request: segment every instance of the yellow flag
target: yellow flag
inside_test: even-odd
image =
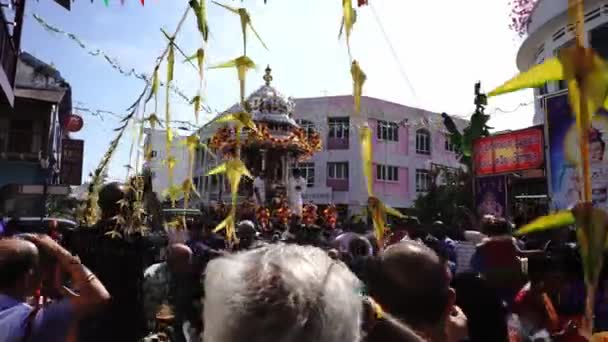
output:
[[[360,114],[361,106],[361,98],[363,91],[363,86],[366,81],[367,77],[366,75],[360,67],[356,60],[352,62],[351,69],[351,74],[353,82],[353,93],[355,104],[355,112],[358,116]]]
[[[372,140],[372,134],[371,130],[368,126],[364,126],[360,128],[360,139],[363,169],[366,181],[368,196],[373,196],[373,173]]]

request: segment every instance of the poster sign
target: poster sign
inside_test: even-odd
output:
[[[540,127],[526,129],[479,139],[474,142],[474,153],[475,173],[479,176],[519,171],[538,168],[542,167],[544,160],[543,131]]]
[[[61,167],[60,173],[61,177],[61,184],[72,185],[80,185],[82,178],[84,144],[84,140],[63,139],[62,142]]]
[[[575,119],[569,104],[567,94],[545,98],[547,136],[549,147],[550,181],[551,204],[553,210],[567,209],[576,204],[581,198],[582,183],[579,174],[580,153]],[[602,109],[593,116],[591,131],[589,133],[590,145],[590,157],[592,181],[592,200],[595,207],[608,208],[608,162],[606,156],[606,142],[608,138],[608,113]]]
[[[476,178],[475,190],[476,206],[477,213],[481,216],[486,215],[492,215],[498,217],[505,217],[506,213],[506,202],[507,198],[506,191],[506,176],[503,175],[499,176],[492,176]]]

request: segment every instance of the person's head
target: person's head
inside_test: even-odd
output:
[[[455,300],[455,292],[450,287],[450,275],[446,263],[429,248],[422,244],[412,241],[403,241],[389,247],[368,265],[367,276],[369,293],[386,311],[415,329],[434,336],[442,335],[445,331],[445,325]]]
[[[14,238],[0,239],[0,293],[9,294],[23,299],[33,293],[36,289],[39,282],[37,272],[39,261],[39,255],[37,247],[32,242]]]
[[[301,177],[301,173],[300,169],[296,168],[294,168],[292,172],[292,174],[294,178],[298,178]]]
[[[247,248],[251,246],[255,239],[257,231],[256,232],[255,226],[253,222],[248,220],[243,221],[239,222],[236,228],[236,233],[239,240],[239,246],[242,248]]]
[[[355,342],[360,340],[360,331],[363,302],[358,292],[361,286],[359,281],[344,264],[329,257],[323,250],[313,247],[283,244],[279,243],[215,259],[208,264],[205,280],[204,325],[204,340],[219,342],[247,341],[252,342],[271,341],[294,342],[314,341],[319,342]]]
[[[591,128],[589,135],[589,144],[591,160],[594,161],[602,161],[604,156],[605,146],[605,142],[603,141],[602,134],[599,130],[595,128]]]
[[[259,171],[257,176],[262,179],[265,177],[265,171],[263,170],[261,170]]]
[[[510,222],[503,218],[496,217],[491,215],[486,215],[482,218],[481,225],[482,231],[489,236],[494,236],[507,235],[511,234],[513,228]]]
[[[183,244],[174,244],[168,247],[167,263],[171,272],[175,274],[187,274],[192,271],[193,261],[193,254],[191,249],[187,246]]]

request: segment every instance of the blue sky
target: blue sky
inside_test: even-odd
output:
[[[480,79],[486,91],[516,74],[515,57],[520,41],[509,29],[508,0],[428,0],[422,1],[370,0],[400,62],[395,61],[372,9],[368,7],[361,8],[352,38],[352,51],[369,77],[363,94],[396,102],[466,117],[473,109],[473,83]],[[102,1],[75,0],[70,13],[50,0],[33,1],[29,0],[22,48],[40,59],[55,66],[72,86],[74,105],[123,113],[143,89],[143,82],[132,77],[125,77],[114,70],[100,57],[92,57],[66,37],[45,31],[30,15],[36,13],[53,25],[75,34],[94,49],[99,48],[115,58],[125,67],[149,74],[157,57],[167,43],[159,28],[172,32],[187,4],[188,0],[147,0],[144,8],[137,0],[127,0],[123,7],[118,0],[105,7]],[[248,42],[248,54],[258,65],[258,69],[248,75],[247,91],[252,91],[260,85],[266,63],[273,67],[274,85],[289,96],[298,97],[350,94],[352,90],[349,60],[343,40],[338,40],[342,0],[268,0],[266,5],[260,0],[223,0],[225,4],[248,7],[254,26],[270,49],[266,51],[251,33]],[[207,54],[209,64],[231,59],[243,54],[239,18],[209,2],[209,21],[211,33]],[[106,115],[103,120],[86,113],[81,113],[85,120],[85,128],[74,136],[85,139],[84,178],[97,164],[113,136],[118,119]],[[238,100],[238,84],[235,70],[206,70],[205,100],[211,108],[222,110]],[[496,113],[490,124],[498,129],[514,129],[531,125],[533,106],[525,106],[511,114]],[[195,95],[198,87],[198,73],[178,58],[175,84],[189,94]],[[110,177],[121,180],[124,176],[133,134],[129,130],[110,166]],[[191,13],[178,39],[178,44],[189,53],[193,53],[202,43]],[[533,99],[531,90],[491,100],[488,112],[493,113],[495,107],[511,110]],[[193,110],[184,101],[173,96],[173,118],[194,121]],[[404,69],[415,92],[400,74],[399,65]],[[211,118],[203,114],[201,122]]]

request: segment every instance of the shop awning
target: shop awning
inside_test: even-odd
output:
[[[19,88],[15,88],[15,97],[19,97],[24,98],[37,100],[51,103],[56,104],[60,102],[63,98],[66,93],[66,89],[39,89]]]

